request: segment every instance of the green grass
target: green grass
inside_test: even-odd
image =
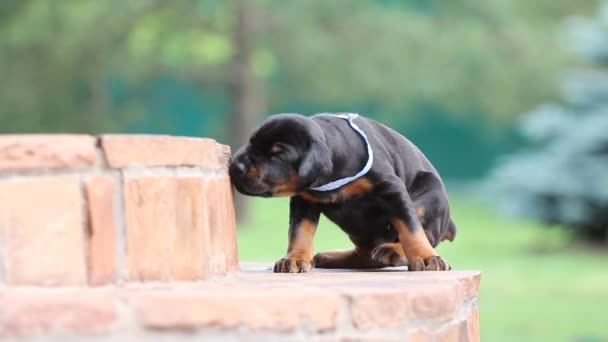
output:
[[[455,242],[444,242],[436,249],[457,269],[477,269],[483,271],[479,298],[481,337],[482,341],[608,341],[608,253],[574,246],[563,231],[502,217],[478,202],[460,198],[452,198],[453,217],[459,228]],[[252,203],[252,217],[239,226],[238,241],[241,260],[262,261],[273,261],[283,256],[287,245],[288,199],[254,199]],[[325,218],[322,218],[315,240],[316,251],[340,248],[348,248],[352,246],[346,235]]]

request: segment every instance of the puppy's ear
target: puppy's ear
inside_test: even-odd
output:
[[[298,172],[298,183],[300,188],[307,188],[317,186],[327,177],[331,175],[333,168],[333,163],[332,163],[330,150],[324,140],[318,139],[313,139],[312,142],[300,164]]]

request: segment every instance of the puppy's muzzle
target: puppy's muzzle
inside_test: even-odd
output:
[[[266,197],[271,195],[268,185],[261,181],[260,176],[258,172],[251,172],[254,168],[244,155],[238,154],[231,162],[229,168],[229,175],[231,180],[237,191],[243,194],[251,196],[261,196]]]

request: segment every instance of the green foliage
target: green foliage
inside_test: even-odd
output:
[[[118,78],[135,92],[149,81],[167,74],[182,75],[201,72],[209,82],[225,79],[226,70],[214,69],[217,64],[226,64],[230,56],[230,42],[225,33],[217,34],[214,26],[228,19],[229,7],[221,13],[207,13],[194,2],[181,0],[170,2],[148,0],[120,1],[116,0],[100,1],[89,0],[77,1],[64,1],[26,0],[19,3],[2,4],[0,14],[8,19],[0,23],[0,73],[3,77],[0,93],[0,131],[82,131],[93,132],[123,130],[128,123],[145,115],[140,98],[128,98],[118,104],[112,97],[111,78]],[[200,77],[191,77],[198,81]]]
[[[608,303],[605,286],[608,281],[608,254],[575,248],[569,245],[568,235],[560,230],[549,230],[535,223],[501,217],[489,207],[451,192],[451,209],[459,230],[455,241],[440,244],[437,250],[458,270],[474,269],[483,271],[478,300],[482,341],[502,342],[519,341],[603,341],[608,339],[608,331],[605,327],[604,309]],[[285,254],[287,246],[288,210],[289,199],[254,199],[251,211],[251,217],[239,226],[238,236],[239,258],[245,261],[264,261],[271,265]],[[315,250],[320,251],[352,247],[346,235],[323,217],[315,237]]]
[[[453,115],[466,116],[481,112],[487,121],[499,124],[511,121],[515,115],[543,99],[553,97],[556,73],[568,59],[555,33],[561,26],[562,16],[584,10],[594,2],[572,4],[567,1],[471,1],[446,1],[410,2],[412,6],[398,2],[338,1],[274,2],[274,33],[266,44],[273,48],[280,67],[276,87],[272,87],[273,102],[285,105],[294,100],[304,103],[338,104],[348,110],[373,107],[371,112],[393,124],[415,115],[421,105],[432,104]],[[292,96],[285,96],[286,89]]]
[[[445,112],[460,116],[483,112],[491,121],[507,122],[524,108],[552,96],[555,73],[567,60],[567,55],[559,49],[554,34],[565,14],[586,12],[596,1],[577,3],[567,0],[430,1],[294,1],[260,0],[255,2],[251,15],[255,20],[253,67],[257,77],[264,81],[270,110],[281,110],[295,103],[309,103],[323,109],[369,110],[369,114],[383,117],[389,124],[396,124],[415,114],[421,105],[438,105]],[[135,96],[115,102],[108,78],[119,77],[135,93],[149,82],[167,75],[196,84],[203,93],[210,87],[228,92],[233,47],[234,1],[190,0],[161,1],[157,0],[107,1],[83,0],[5,0],[0,5],[0,131],[56,131],[61,130],[94,131],[125,129],[129,122],[145,120],[144,102]]]
[[[577,235],[593,242],[608,243],[608,63],[606,46],[608,42],[608,19],[602,18],[597,21],[574,19],[570,22],[570,36],[572,44],[592,67],[587,70],[575,70],[567,73],[563,81],[563,105],[552,104],[542,106],[528,115],[522,123],[522,132],[532,144],[531,150],[511,156],[498,166],[488,182],[489,190],[501,205],[513,213],[542,220],[547,223],[557,223],[576,230]],[[608,13],[608,5],[602,12]]]

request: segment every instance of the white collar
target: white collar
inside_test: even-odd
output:
[[[347,114],[326,114],[329,115],[347,120],[350,126],[357,132],[362,136],[365,141],[367,148],[368,159],[363,169],[359,171],[356,175],[336,180],[321,186],[310,188],[308,190],[319,191],[330,191],[335,190],[365,175],[370,170],[373,163],[373,152],[370,144],[365,132],[356,125],[353,120],[359,116],[358,114],[351,113]]]

